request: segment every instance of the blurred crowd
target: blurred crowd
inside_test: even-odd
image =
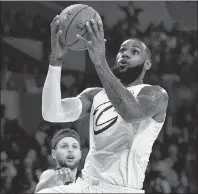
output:
[[[144,184],[144,188],[147,193],[197,193],[197,169],[196,154],[198,106],[196,99],[197,93],[197,66],[198,62],[197,35],[197,31],[187,32],[180,31],[176,24],[171,30],[165,29],[163,23],[157,25],[151,24],[145,32],[140,32],[134,27],[130,34],[144,40],[152,52],[152,59],[153,65],[152,70],[147,73],[146,82],[160,85],[168,91],[170,98],[166,122],[157,140],[154,145],[149,164],[146,173],[146,178]],[[32,136],[26,133],[17,120],[9,120],[4,114],[6,107],[1,103],[1,189],[1,193],[33,193],[41,173],[46,169],[54,166],[55,164],[51,157],[49,139],[61,126],[44,122],[36,133]],[[28,18],[23,11],[12,10],[5,13],[3,23],[4,36],[19,37],[27,37],[33,39],[42,41],[45,56],[49,56],[50,46],[50,33],[49,24],[42,17],[37,15],[33,18]],[[18,87],[16,87],[14,77],[18,73],[12,70],[13,66],[9,53],[6,53],[1,70],[1,89],[8,90],[20,90],[22,86],[25,92],[34,93],[41,93],[46,71],[40,72],[39,68],[35,67],[28,71],[26,65],[22,65],[21,72],[24,76],[24,82]],[[100,82],[91,83],[89,75],[84,80],[81,84],[75,85],[75,87],[71,84],[63,88],[69,97],[77,95],[79,91]],[[84,158],[86,155],[89,147],[88,143],[83,141]],[[110,39],[107,49],[112,48]],[[79,168],[83,168],[83,160]],[[115,33],[114,38],[118,40]],[[107,40],[109,38],[107,32]]]

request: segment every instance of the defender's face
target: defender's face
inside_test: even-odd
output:
[[[142,43],[136,40],[132,40],[130,39],[123,42],[123,44],[121,46],[116,58],[116,62],[118,67],[121,72],[127,71],[127,69],[133,67],[143,64],[145,61],[145,50],[146,46]]]
[[[75,138],[71,137],[65,137],[59,141],[56,146],[54,157],[57,161],[59,163],[60,167],[67,167],[73,169],[77,167],[80,161],[81,157],[81,152],[79,143]]]

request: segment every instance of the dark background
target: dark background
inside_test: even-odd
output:
[[[158,3],[160,8],[165,10],[173,22],[164,19],[160,23],[152,20],[152,10],[143,3],[139,8],[136,3],[126,2],[126,5],[117,5],[114,16],[104,10],[101,15],[104,24],[108,62],[111,68],[114,64],[115,57],[121,42],[130,37],[136,37],[143,40],[152,51],[152,69],[146,74],[145,83],[157,84],[165,88],[170,96],[170,100],[165,124],[158,138],[154,144],[144,183],[144,189],[149,193],[197,193],[197,161],[196,157],[197,137],[197,113],[198,109],[197,100],[197,57],[198,53],[197,44],[197,2],[164,2],[164,8],[159,2],[155,2],[155,7]],[[66,6],[77,3],[78,2],[1,2],[1,103],[1,193],[34,193],[40,174],[48,168],[54,167],[55,163],[52,159],[50,151],[49,141],[54,132],[63,127],[71,127],[81,134],[83,157],[79,170],[83,168],[85,158],[89,147],[87,130],[88,126],[88,117],[75,123],[53,124],[44,121],[41,116],[41,93],[49,63],[48,57],[50,53],[50,24],[53,18]],[[75,96],[84,89],[88,87],[101,85],[93,65],[90,60],[87,52],[70,52],[72,57],[65,62],[63,70],[61,83],[62,97]],[[89,2],[97,10],[102,7],[102,2]],[[150,19],[145,17],[149,21],[148,25],[140,16],[146,13],[150,14]],[[115,18],[118,12],[122,14],[117,19],[111,22],[110,18]],[[158,9],[153,15],[160,14]],[[79,58],[79,62],[73,58]],[[107,2],[108,6],[112,3]]]

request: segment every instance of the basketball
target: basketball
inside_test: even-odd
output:
[[[87,30],[85,24],[86,22],[91,20],[93,18],[96,22],[100,20],[101,20],[101,18],[97,12],[91,7],[87,5],[81,4],[75,4],[70,6],[69,6],[62,11],[60,15],[60,16],[59,30],[62,30],[62,33],[60,39],[63,45],[67,46],[69,49],[78,51],[82,51],[87,49],[87,47],[83,41],[78,39],[76,36],[78,34],[87,39],[88,41]]]

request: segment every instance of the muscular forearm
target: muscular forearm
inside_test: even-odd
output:
[[[80,99],[76,97],[73,98],[61,99],[61,90],[60,86],[61,74],[61,66],[56,66],[58,67],[52,66],[50,64],[49,68],[45,83],[43,88],[42,99],[42,114],[44,119],[51,122],[69,122],[77,120],[81,112],[82,106]]]
[[[135,98],[120,82],[111,71],[106,61],[105,61],[101,64],[95,65],[96,69],[96,70],[104,88],[109,99],[114,107],[118,113],[123,119],[128,120],[128,114],[131,108],[132,107],[137,108],[137,102]],[[129,105],[130,102],[130,107]]]
[[[105,89],[106,93],[112,104],[118,113],[124,120],[129,122],[134,121],[136,121],[155,116],[157,113],[164,112],[166,111],[168,103],[168,95],[164,89],[159,86],[151,86],[153,87],[148,86],[143,88],[136,97],[125,88],[114,75],[109,68],[107,63],[103,62],[102,64],[98,65],[95,64],[96,69],[100,79]]]

